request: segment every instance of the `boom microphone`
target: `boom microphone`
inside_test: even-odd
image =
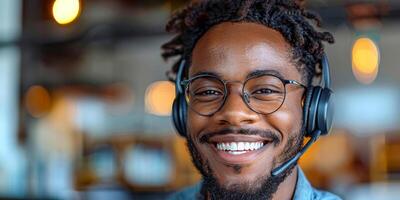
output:
[[[278,167],[272,170],[271,174],[272,176],[276,176],[282,173],[288,169],[288,168],[294,164],[296,164],[298,160],[306,151],[318,138],[320,136],[321,132],[320,130],[315,130],[313,133],[311,138],[307,143],[297,154],[287,161],[282,164]]]

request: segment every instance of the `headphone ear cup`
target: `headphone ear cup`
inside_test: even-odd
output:
[[[183,94],[179,95],[179,104],[180,115],[179,119],[181,126],[181,131],[180,135],[181,135],[185,137],[187,136],[186,131],[187,130],[186,127],[187,109],[187,105],[185,97],[185,95],[181,95]]]
[[[182,96],[184,95],[179,95],[173,100],[172,115],[173,123],[177,131],[180,136],[186,137],[186,103],[184,97],[183,98],[183,102],[182,104]],[[182,105],[183,103],[184,103],[184,105]]]
[[[175,128],[179,135],[181,135],[181,129],[179,119],[179,111],[180,113],[178,103],[178,100],[179,102],[178,98],[175,98],[173,102],[172,111],[172,118],[173,124]]]
[[[313,87],[311,85],[310,88],[307,89],[305,93],[303,108],[303,127],[305,127],[305,130],[306,132],[304,136],[309,136],[308,129],[308,121],[309,109],[312,96]]]
[[[307,134],[308,136],[312,136],[311,134],[318,128],[317,125],[317,121],[318,107],[322,89],[320,86],[316,86],[312,88],[312,90],[311,95],[310,93],[311,98],[309,106],[307,122]]]
[[[332,93],[330,89],[326,88],[322,89],[318,105],[317,124],[319,130],[321,130],[321,135],[326,135],[328,134],[330,130],[332,125],[334,108],[333,103],[331,100],[331,95]]]

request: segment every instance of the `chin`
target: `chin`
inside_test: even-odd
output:
[[[224,188],[227,189],[235,188],[236,189],[240,188],[244,190],[248,190],[251,188],[256,189],[261,187],[264,180],[265,180],[269,177],[266,170],[259,171],[255,171],[247,167],[237,165],[229,167],[224,167],[227,169],[219,171],[218,169],[212,170],[214,178],[218,181],[219,185]]]
[[[258,179],[253,179],[236,181],[231,181],[221,185],[221,187],[225,188],[227,190],[238,190],[242,192],[250,192],[255,191],[261,188],[263,183],[266,178],[264,177],[262,177]]]

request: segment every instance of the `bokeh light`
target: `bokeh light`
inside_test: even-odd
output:
[[[149,113],[160,116],[167,116],[171,114],[171,110],[173,101],[175,96],[175,87],[171,82],[165,81],[157,81],[159,82],[155,82],[148,86],[146,90],[145,100],[146,110]]]
[[[365,37],[361,37],[356,40],[353,46],[352,53],[352,67],[353,73],[357,80],[362,83],[367,84],[371,83],[375,80],[378,73],[379,63],[380,56],[378,47],[372,39]]]
[[[55,1],[52,8],[53,15],[56,22],[63,25],[66,24],[70,23],[75,20],[78,16],[80,11],[80,4],[79,0],[55,0]]]
[[[25,105],[26,109],[31,116],[36,117],[36,118],[41,117],[48,113],[50,111],[52,102],[51,97],[49,93],[43,86],[35,85],[30,87],[26,93],[25,100]]]

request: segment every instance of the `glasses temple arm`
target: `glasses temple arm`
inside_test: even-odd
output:
[[[301,83],[297,81],[293,80],[285,80],[285,84],[292,84],[300,86],[304,88],[308,88],[308,87]]]

